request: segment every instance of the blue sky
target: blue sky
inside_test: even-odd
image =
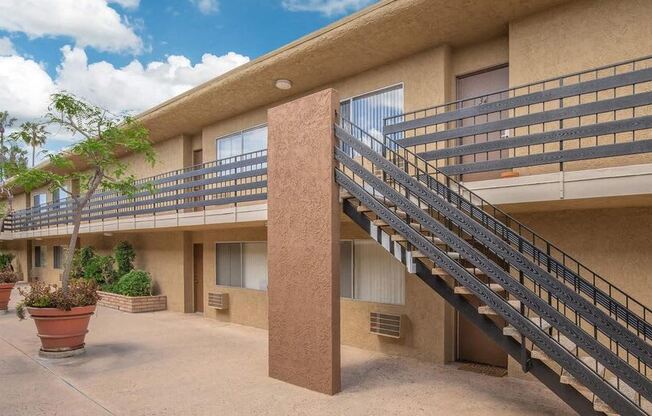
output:
[[[139,112],[281,46],[371,4],[375,0],[1,0],[0,5],[0,110],[7,110],[21,121],[36,119],[46,111],[49,94],[65,89],[115,112]],[[54,131],[47,148],[56,151],[74,139]]]
[[[355,3],[363,6],[366,2],[353,2],[348,12],[327,14],[317,11],[289,11],[280,0],[221,0],[216,11],[203,13],[192,1],[176,0],[141,0],[138,7],[134,9],[124,8],[117,4],[108,5],[127,18],[143,40],[144,50],[136,55],[130,52],[103,52],[90,47],[85,48],[90,62],[105,60],[122,67],[135,58],[143,62],[163,60],[169,55],[184,55],[193,62],[200,60],[202,55],[207,52],[220,56],[232,50],[253,59],[320,28],[356,10]],[[0,37],[9,35],[17,52],[30,56],[45,63],[51,76],[55,76],[56,68],[61,59],[60,48],[66,44],[75,44],[71,36],[61,36],[31,39],[21,32],[0,31]]]

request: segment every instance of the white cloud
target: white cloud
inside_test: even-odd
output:
[[[204,54],[201,61],[194,65],[184,56],[172,55],[164,62],[155,61],[144,65],[136,59],[120,69],[105,61],[89,64],[84,49],[66,47],[61,48],[64,56],[62,64],[58,68],[57,87],[75,93],[101,106],[117,112],[123,111],[138,112],[148,108],[249,61],[249,58],[233,52],[220,56]]]
[[[122,17],[112,8],[108,6],[107,0],[1,0],[0,5],[0,29],[12,32],[21,32],[32,38],[63,36],[74,38],[77,47],[90,46],[102,51],[117,52],[123,51],[138,53],[143,50],[143,43],[126,18]],[[114,0],[118,3],[132,5],[138,2],[133,0]]]
[[[7,37],[1,37],[0,40],[0,56],[8,56],[15,55],[16,53],[12,41]]]
[[[133,10],[138,8],[140,3],[140,0],[109,0],[109,3],[113,3],[119,5],[125,9]]]
[[[203,14],[210,14],[215,13],[219,11],[219,4],[218,0],[190,0],[199,10]]]
[[[76,47],[65,46],[61,49],[63,56],[62,62],[57,68],[57,74],[54,79],[38,64],[32,60],[17,56],[0,57],[0,109],[9,111],[13,116],[23,119],[35,118],[46,113],[50,93],[63,90],[73,93],[114,112],[139,112],[149,108],[249,61],[248,57],[232,52],[219,56],[204,53],[200,62],[193,64],[187,57],[176,55],[169,56],[164,62],[154,61],[144,65],[136,59],[124,67],[116,67],[105,61],[90,63],[84,50]]]
[[[50,94],[55,91],[55,86],[52,80],[45,70],[35,61],[17,56],[0,57],[0,109],[9,111],[12,116],[21,119],[31,119],[41,116],[46,112]]]
[[[375,0],[282,0],[282,6],[286,9],[295,12],[317,12],[327,16],[339,15],[358,10],[377,1]]]

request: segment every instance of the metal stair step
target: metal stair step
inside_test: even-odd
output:
[[[485,315],[500,316],[489,306],[487,305],[483,305],[478,307],[478,313]],[[521,301],[517,300],[509,300],[508,303],[514,307],[514,308],[519,309],[521,305]]]
[[[394,234],[391,236],[391,240],[397,242],[407,242],[407,239],[403,236],[399,234]],[[427,237],[423,236],[426,238],[434,244],[440,245],[445,244],[442,240],[436,237]]]
[[[581,384],[575,377],[563,369],[560,378],[560,383],[571,385],[577,389],[582,392],[584,389],[589,390]],[[604,376],[605,371],[605,367],[594,359],[594,358],[589,356],[585,356],[580,358],[580,362],[581,361],[594,371],[596,371],[599,375]]]
[[[455,286],[454,289],[454,293],[460,295],[473,295],[473,293],[467,287],[463,286]],[[490,289],[497,293],[505,291],[503,287],[496,283],[491,283],[488,285]]]
[[[640,398],[640,395],[628,385],[614,377],[612,377],[607,380],[611,385],[619,391],[626,397],[636,403],[640,403],[642,410],[649,414],[652,414],[652,403]],[[620,415],[600,398],[596,396],[593,401],[595,410],[602,412],[610,416]]]
[[[339,196],[341,200],[345,200],[355,198],[355,197],[346,190],[342,188],[340,188],[340,191]]]
[[[419,251],[415,251],[417,250],[411,252],[412,257],[415,258],[428,258],[428,257]],[[451,258],[456,260],[460,258],[460,257],[459,253],[455,252],[447,252],[446,254]]]
[[[565,336],[560,334],[558,338],[555,338],[563,347],[572,352],[576,349],[576,344]],[[536,346],[533,347],[531,354],[532,358],[538,359],[538,360],[550,362],[555,360],[550,359],[545,353]]]
[[[552,327],[548,322],[543,319],[539,317],[532,317],[534,318],[529,318],[534,324],[543,330],[547,330]],[[503,335],[508,336],[516,337],[520,337],[520,332],[516,328],[511,325],[508,325],[503,328]]]
[[[442,276],[451,277],[444,269],[437,267],[431,269],[431,273],[435,275]],[[476,268],[470,267],[465,269],[468,271],[468,272],[477,276],[482,276],[486,274],[481,270]]]

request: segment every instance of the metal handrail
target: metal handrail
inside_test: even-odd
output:
[[[470,245],[463,242],[461,231],[448,228],[446,221],[450,219],[429,208],[422,211],[429,203],[422,192],[411,189],[389,173],[393,169],[386,166],[383,160],[393,163],[384,154],[380,155],[374,143],[384,145],[373,137],[363,132],[363,138],[347,133],[347,127],[335,132],[341,144],[335,150],[335,158],[341,165],[336,172],[337,181],[363,204],[368,207],[383,220],[408,240],[408,251],[418,249],[439,266],[443,267],[459,281],[467,280],[470,288],[487,304],[496,310],[516,327],[524,329],[527,336],[542,348],[555,350],[561,347],[575,357],[553,353],[565,369],[576,375],[600,397],[610,396],[613,402],[627,407],[629,403],[636,405],[631,410],[640,410],[641,397],[633,401],[620,392],[618,397],[611,395],[615,386],[594,366],[580,360],[582,349],[588,351],[618,375],[617,384],[623,378],[649,397],[650,382],[646,377],[647,370],[640,370],[641,360],[638,367],[618,358],[612,347],[601,344],[597,336],[587,331],[576,332],[578,311],[574,311],[575,319],[565,316],[567,311],[564,305],[550,299],[546,301],[539,292],[538,298],[527,295],[531,290],[515,279]],[[469,280],[460,259],[464,259],[496,279],[507,291],[525,303],[525,310],[518,310],[493,293],[486,283],[473,279]],[[529,309],[551,322],[558,333],[541,334],[542,328],[528,334],[527,313]],[[459,260],[450,256],[446,250],[433,246],[433,242],[421,236],[420,230],[433,233],[461,256]],[[579,344],[572,348],[564,346],[560,336],[562,332]],[[381,147],[388,152],[395,152],[395,148]],[[384,202],[392,202],[391,208],[386,207]],[[382,179],[378,177],[379,173],[376,169],[382,170]],[[414,230],[413,226],[418,226],[419,230]],[[345,180],[341,175],[351,178]],[[355,144],[356,139],[362,146]],[[397,215],[399,208],[402,216]],[[519,318],[514,312],[525,318]],[[597,383],[595,377],[601,380]],[[373,168],[368,167],[369,162]]]
[[[251,191],[266,186],[266,179],[262,179],[266,175],[267,150],[261,150],[240,155],[199,164],[136,180],[135,182],[139,189],[134,195],[123,195],[116,191],[97,192],[91,199],[83,211],[84,221],[140,214],[135,208],[149,205],[153,208],[141,208],[141,211],[154,212],[168,211],[183,208],[201,207],[214,204],[202,198],[219,195],[227,195],[240,191]],[[72,216],[73,202],[70,198],[13,212],[6,220],[6,230],[13,231],[70,223]],[[258,182],[253,182],[231,185],[230,182],[245,181],[250,178],[258,178]],[[202,202],[182,202],[193,198],[201,198]],[[243,200],[254,200],[248,193]],[[149,192],[149,185],[154,185],[154,192]],[[222,182],[222,187],[209,188]],[[228,201],[237,202],[233,197],[229,197]],[[258,194],[260,198],[266,194]]]
[[[486,98],[494,96],[511,96],[510,94],[518,90],[526,89],[541,85],[545,86],[547,84],[561,81],[576,77],[580,78],[585,75],[608,70],[615,70],[619,67],[626,65],[633,65],[635,69],[636,64],[646,61],[652,61],[652,55],[647,56],[641,57],[606,65],[546,79],[540,81],[522,84],[490,93],[447,102],[443,104],[427,107],[393,116],[384,119],[384,126],[401,123],[408,117],[414,116],[416,120],[416,115],[421,113],[425,114],[434,110],[434,114],[441,114],[446,112],[453,111],[460,109],[465,103],[470,102],[484,101]],[[443,110],[441,113],[438,110]]]
[[[652,324],[648,321],[648,317],[652,317],[652,311],[640,302],[589,269],[518,221],[442,172],[438,168],[411,151],[385,135],[381,141],[348,121],[342,120],[342,124],[365,135],[372,148],[374,142],[381,147],[386,147],[395,152],[399,150],[432,171],[424,171],[425,175],[417,175],[419,180],[423,182],[432,190],[439,194],[444,191],[444,197],[450,202],[452,196],[456,195],[467,203],[466,207],[468,212],[474,206],[485,212],[489,211],[493,220],[493,229],[487,225],[487,221],[478,221],[484,226],[511,244],[515,243],[513,239],[505,229],[511,230],[530,243],[533,252],[528,254],[541,265],[541,259],[545,258],[550,272],[554,271],[559,278],[559,268],[548,262],[555,261],[565,270],[561,270],[563,281],[568,281],[571,276],[574,289],[591,297],[594,304],[599,304],[608,309],[610,314],[617,318],[624,319],[627,326],[635,328],[637,335],[642,336],[646,339],[652,339]],[[433,179],[432,174],[440,175],[445,179],[446,185],[436,179],[436,190],[428,178]],[[581,269],[591,274],[592,282],[587,281],[581,274]],[[567,262],[573,262],[578,272],[574,272],[567,266]],[[622,296],[625,300],[624,304],[614,299],[614,295]],[[607,293],[599,289],[596,283],[607,286]],[[632,311],[632,306],[643,311],[638,313]],[[544,244],[544,250],[538,249],[538,244]],[[531,241],[526,237],[525,232],[531,235]],[[555,254],[560,255],[563,259],[557,260]],[[503,222],[496,219],[500,217],[504,217]],[[477,215],[470,215],[477,221]],[[503,228],[500,234],[496,228]],[[519,244],[520,253],[524,247]],[[573,275],[568,276],[567,270]]]

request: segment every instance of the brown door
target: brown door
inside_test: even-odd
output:
[[[463,103],[464,107],[473,106],[506,98],[505,94],[499,94],[487,95],[509,88],[508,66],[500,67],[460,77],[457,80],[457,100],[469,100]],[[500,159],[508,156],[508,150],[461,156],[461,163],[469,163]],[[507,112],[489,114],[463,120],[462,127],[496,121],[507,116]],[[463,145],[502,139],[504,132],[492,132],[485,134],[465,137],[460,140]],[[500,178],[500,171],[492,171],[467,174],[463,175],[462,180],[467,181],[473,181]],[[481,97],[476,99],[473,97]]]
[[[202,149],[198,149],[193,151],[193,166],[199,165],[203,163],[203,154]],[[201,196],[198,196],[193,199],[195,203],[196,202],[203,201],[205,197]],[[204,206],[196,206],[193,211],[199,211],[204,210]],[[192,191],[201,191],[203,188],[203,186],[195,186]],[[197,181],[202,179],[201,175],[192,179]]]
[[[458,315],[457,324],[457,357],[459,361],[473,362],[501,367],[507,367],[507,354],[491,340],[480,330],[464,318]],[[461,77],[457,81],[457,93],[460,100],[469,99],[463,106],[471,106],[493,101],[503,98],[499,95],[494,95],[478,99],[470,99],[507,89],[508,85],[508,67],[505,66]],[[499,159],[509,156],[506,152],[493,152],[462,157],[461,163],[468,163]],[[460,141],[464,144],[479,143],[491,140],[501,140],[501,134],[497,132],[489,134],[465,137]],[[468,181],[500,178],[500,171],[485,172],[463,175],[463,180]],[[507,114],[493,114],[478,117],[474,120],[464,120],[463,126],[495,121],[504,118]],[[469,300],[476,306],[480,306],[479,302],[474,299]]]
[[[193,276],[194,298],[194,312],[203,312],[203,301],[204,297],[203,292],[203,244],[193,244]]]
[[[193,165],[198,165],[202,163],[203,163],[202,149],[198,149],[193,151]]]

